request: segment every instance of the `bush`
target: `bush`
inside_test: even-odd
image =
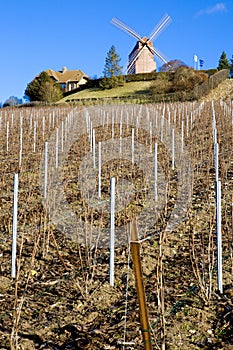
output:
[[[152,72],[150,73],[144,73],[132,74],[126,75],[126,82],[145,81],[147,81],[156,79],[156,77],[158,73],[156,72]]]
[[[191,68],[187,67],[180,67],[175,71],[173,80],[172,91],[174,92],[183,90],[184,91],[189,91],[193,90],[195,86],[202,84],[203,82],[208,80],[208,76],[207,74],[200,71],[197,71]]]
[[[104,77],[104,78],[99,81],[99,87],[104,90],[105,89],[109,89],[121,86],[123,86],[125,82],[124,76],[120,75],[121,76],[113,76],[109,78]]]
[[[156,94],[160,94],[167,93],[171,91],[172,83],[172,82],[167,79],[156,79],[156,81],[151,85],[150,90],[153,95]]]

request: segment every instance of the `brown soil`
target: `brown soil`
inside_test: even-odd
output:
[[[72,109],[43,109],[22,110],[27,125],[24,137],[23,163],[19,169],[19,110],[2,112],[2,128],[0,132],[0,142],[5,148],[1,150],[0,183],[0,272],[0,350],[17,349],[23,350],[44,349],[62,350],[69,349],[143,349],[139,312],[132,262],[129,258],[129,249],[127,245],[115,249],[115,287],[109,286],[109,251],[96,245],[80,244],[70,238],[51,224],[43,206],[39,185],[39,168],[44,142]],[[180,114],[180,119],[186,120],[186,112],[191,108],[196,110],[192,128],[185,132],[185,141],[191,157],[193,169],[193,188],[192,199],[184,222],[174,232],[165,235],[162,247],[159,238],[173,209],[177,196],[176,171],[170,171],[170,159],[163,145],[159,143],[159,159],[169,182],[167,203],[152,232],[147,232],[146,222],[143,235],[146,239],[141,245],[141,254],[153,349],[162,349],[161,318],[165,319],[165,337],[166,349],[176,350],[217,349],[233,349],[233,314],[232,199],[233,179],[232,134],[232,108],[230,104],[215,103],[220,153],[220,177],[222,182],[223,244],[223,272],[224,294],[218,293],[216,270],[216,244],[214,182],[211,102],[203,105],[181,104],[172,105]],[[76,186],[78,165],[89,146],[85,135],[70,151],[67,163],[63,170],[63,180],[67,200],[79,218],[93,223],[102,220],[101,225],[109,226],[108,218],[87,208]],[[11,278],[11,252],[13,173],[20,171],[17,259],[17,279]],[[130,166],[127,162],[120,167],[113,164],[112,168],[106,167],[103,174],[103,195],[109,198],[109,176],[130,177],[136,188],[142,186],[144,180],[139,168]],[[144,206],[144,198],[141,192],[129,208],[119,215],[117,224],[128,223]],[[158,267],[159,251],[163,254],[162,276],[164,299],[164,315],[158,307],[159,280]],[[17,127],[10,129],[10,150],[6,153],[6,130],[3,126],[3,120],[11,121],[13,113]],[[33,127],[30,127],[30,113],[38,122],[38,141],[36,153],[32,149]],[[108,139],[111,132],[111,125],[97,133],[97,140]],[[148,144],[149,135],[140,132],[138,136],[142,143]],[[42,133],[43,114],[45,118],[46,128]],[[177,112],[176,127],[181,128]],[[115,132],[115,137],[119,136],[119,125]],[[123,136],[129,136],[125,128]]]

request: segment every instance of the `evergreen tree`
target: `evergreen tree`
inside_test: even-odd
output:
[[[110,89],[114,87],[121,86],[124,84],[124,79],[122,75],[122,68],[119,64],[121,60],[120,57],[116,51],[115,47],[113,44],[107,54],[107,56],[105,60],[105,64],[104,71],[103,70],[104,77],[101,81],[100,83],[100,87],[104,89]]]
[[[233,78],[233,54],[232,57],[230,60],[230,77]]]
[[[227,58],[226,53],[223,51],[221,55],[219,60],[219,64],[217,68],[218,70],[229,69],[230,67],[229,62]]]
[[[30,101],[38,101],[51,102],[55,102],[62,98],[62,91],[61,86],[54,82],[54,81],[46,72],[42,72],[31,82],[28,85],[25,91],[25,96],[29,97]]]

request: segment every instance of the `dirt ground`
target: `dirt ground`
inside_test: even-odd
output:
[[[11,278],[11,270],[13,174],[18,167],[18,128],[14,133],[13,147],[9,153],[1,150],[0,215],[0,299],[0,350],[17,349],[23,350],[44,349],[50,350],[82,349],[144,349],[134,273],[129,244],[118,246],[115,250],[115,286],[109,285],[109,250],[94,244],[82,244],[70,238],[50,222],[41,199],[38,170],[44,140],[41,133],[37,154],[28,154],[23,165],[32,170],[25,172],[22,166],[20,178],[17,256],[17,278]],[[145,240],[140,244],[143,274],[153,349],[161,349],[164,340],[167,349],[175,350],[218,349],[233,349],[233,267],[232,244],[233,233],[232,198],[233,183],[232,104],[216,102],[215,106],[220,152],[220,177],[222,181],[222,201],[223,267],[223,294],[219,293],[217,283],[216,252],[216,239],[212,126],[212,114],[211,103],[205,102],[193,119],[191,128],[184,134],[185,142],[191,158],[193,171],[193,190],[190,203],[184,220],[173,232],[165,233],[161,242],[161,235],[172,212],[178,193],[176,184],[177,172],[170,169],[171,161],[163,145],[159,143],[159,161],[163,168],[168,180],[167,203],[152,230],[145,224],[143,236]],[[66,198],[78,217],[93,224],[101,220],[102,227],[109,227],[109,218],[87,207],[77,187],[78,166],[88,147],[88,138],[84,135],[82,139],[71,148],[62,175]],[[109,197],[109,172],[120,178],[130,178],[138,189],[142,188],[144,178],[139,168],[126,162],[120,165],[115,162],[112,167],[102,168],[103,196]],[[127,226],[134,215],[140,213],[145,204],[143,192],[138,190],[139,195],[133,198],[133,204],[116,216],[117,225],[126,224],[125,235],[129,232]],[[110,123],[103,136],[103,129],[97,130],[96,140],[108,139],[112,129]],[[175,106],[184,117],[192,106],[183,104]],[[148,141],[149,135],[138,133],[142,143]],[[1,129],[1,142],[5,145],[6,130]],[[43,111],[49,119],[54,110]],[[115,131],[115,137],[120,136],[119,124]],[[10,120],[12,111],[9,111],[6,120]],[[56,128],[54,124],[47,136]],[[165,327],[165,339],[161,336]],[[30,113],[23,111],[28,117]],[[128,131],[124,129],[125,137]]]

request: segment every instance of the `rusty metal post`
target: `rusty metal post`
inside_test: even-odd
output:
[[[144,344],[144,350],[152,350],[151,337],[151,331],[149,323],[148,316],[146,301],[144,284],[143,281],[143,277],[141,261],[140,254],[140,242],[138,241],[138,237],[136,223],[133,219],[131,226],[131,251],[134,269],[135,276],[135,280],[137,292],[139,305],[140,317],[141,328]]]

